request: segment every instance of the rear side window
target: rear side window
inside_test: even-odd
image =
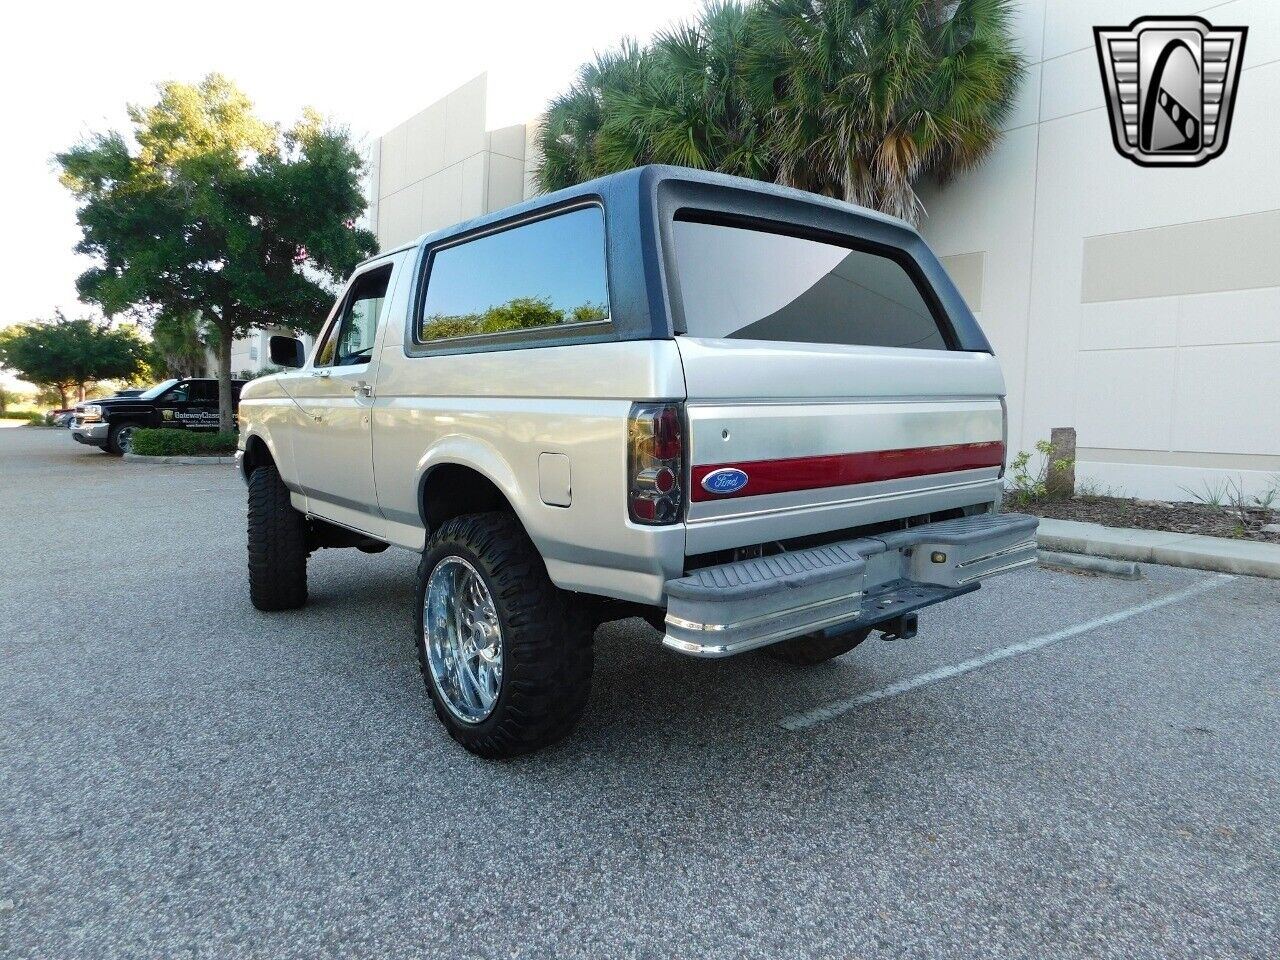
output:
[[[700,337],[946,350],[948,346],[942,327],[921,290],[905,266],[888,256],[827,242],[732,225],[677,219],[673,226],[679,277],[687,334]]]
[[[202,380],[197,380],[190,383],[189,401],[195,403],[217,403],[218,384],[214,381]]]
[[[593,205],[542,219],[437,250],[431,255],[426,289],[417,330],[419,342],[602,321],[609,318],[603,211]]]

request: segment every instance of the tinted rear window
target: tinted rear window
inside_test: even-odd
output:
[[[549,217],[437,250],[432,254],[418,333],[419,341],[507,332],[609,319],[603,211],[594,205]]]
[[[943,330],[916,282],[901,263],[887,256],[822,241],[737,226],[678,219],[673,226],[687,334],[701,337],[947,350]]]
[[[218,403],[218,385],[216,381],[200,380],[192,380],[190,385],[189,401],[196,403]]]

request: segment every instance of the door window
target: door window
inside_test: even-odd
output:
[[[315,366],[320,367],[353,365],[366,363],[371,360],[379,321],[386,295],[391,269],[390,265],[363,274],[356,279],[344,301],[339,318],[331,327],[317,354]]]
[[[187,403],[190,397],[191,383],[188,381],[182,381],[169,390],[162,399],[166,402],[177,404]]]

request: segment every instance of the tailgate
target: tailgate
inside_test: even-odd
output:
[[[717,339],[677,336],[686,378],[690,473],[685,554],[693,555],[864,526],[982,503],[999,503],[1000,470],[1004,460],[1003,382],[997,361],[990,353]]]

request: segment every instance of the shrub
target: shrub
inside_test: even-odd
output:
[[[1055,457],[1056,449],[1049,440],[1040,440],[1034,445],[1041,459],[1036,469],[1032,466],[1032,454],[1023,450],[1010,462],[1006,477],[1006,487],[1017,503],[1025,505],[1048,498],[1046,479],[1050,465],[1063,469],[1069,469],[1073,461],[1068,458]]]
[[[131,453],[143,456],[224,456],[234,453],[237,443],[237,433],[233,431],[205,432],[174,428],[170,429],[143,429],[135,432],[132,439]]]
[[[0,419],[13,420],[23,420],[33,424],[43,425],[46,419],[42,413],[34,411],[4,411],[0,413]]]
[[[1194,501],[1232,517],[1236,523],[1234,535],[1243,536],[1256,521],[1261,526],[1271,521],[1274,514],[1280,513],[1276,503],[1280,500],[1280,477],[1275,477],[1266,491],[1257,495],[1250,495],[1245,492],[1245,483],[1242,477],[1224,479],[1215,483],[1205,480],[1199,490],[1186,487],[1181,487]]]

